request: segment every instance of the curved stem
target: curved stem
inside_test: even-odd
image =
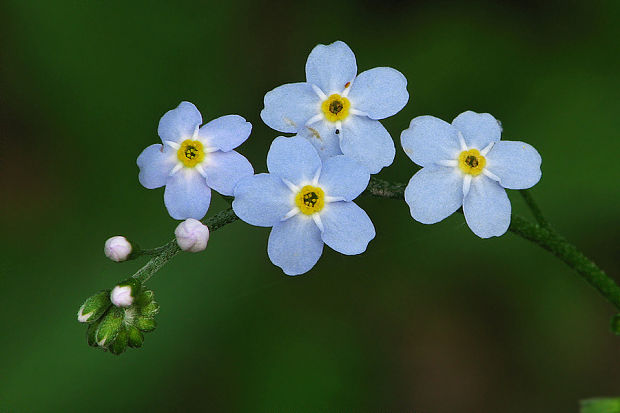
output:
[[[175,240],[177,239],[173,239],[164,245],[147,251],[151,252],[156,251],[156,255],[152,258],[141,268],[131,277],[138,279],[143,283],[150,279],[154,273],[155,273],[171,259],[181,251]],[[215,231],[220,228],[239,219],[230,207],[212,217],[206,219],[202,222],[208,227],[210,232]]]
[[[522,191],[522,193],[539,224],[533,224],[521,217],[513,214],[509,230],[519,236],[535,243],[554,254],[572,268],[589,284],[596,289],[611,303],[620,311],[620,288],[615,281],[605,274],[594,262],[589,259],[574,246],[553,230],[549,226],[529,193]],[[405,185],[387,182],[373,177],[367,188],[366,192],[374,196],[397,199],[404,199],[404,193]]]
[[[554,254],[572,268],[589,284],[596,289],[611,303],[620,311],[620,287],[597,266],[574,246],[553,230],[549,226],[529,193],[521,191],[528,205],[539,224],[534,224],[517,215],[513,215],[509,229],[513,233],[538,245]],[[144,250],[141,255],[153,255],[151,259],[132,276],[144,283],[148,280],[171,259],[181,251],[174,238],[163,246],[149,250]],[[378,197],[393,199],[404,199],[405,184],[393,183],[372,177],[365,193]],[[211,232],[239,219],[230,207],[203,221],[209,228]]]
[[[540,209],[534,200],[532,196],[528,190],[519,190],[526,203],[530,209],[534,217],[540,226],[544,228],[549,228],[549,224],[544,217]]]

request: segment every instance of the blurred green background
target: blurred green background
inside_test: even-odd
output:
[[[263,172],[268,146],[277,135],[260,121],[263,94],[280,84],[304,80],[305,59],[314,45],[343,39],[355,50],[360,71],[377,66],[394,66],[408,77],[411,100],[404,110],[384,123],[396,141],[412,117],[428,113],[449,120],[466,109],[492,113],[503,122],[505,139],[526,140],[543,155],[543,178],[532,192],[555,227],[617,279],[619,271],[619,225],[620,1],[521,1],[497,2],[377,1],[349,2],[50,1],[4,0],[0,4],[0,310],[0,412],[220,411],[239,412],[285,411],[530,412],[577,412],[579,399],[620,394],[620,341],[607,330],[612,308],[565,265],[535,245],[510,234],[492,241],[475,238],[459,214],[431,227],[413,222],[404,202],[363,198],[359,202],[373,219],[378,233],[363,256],[345,257],[328,249],[310,274],[289,278],[267,260],[267,230],[238,222],[212,234],[207,252],[177,257],[150,281],[162,308],[157,331],[147,334],[144,347],[116,357],[86,346],[84,326],[76,322],[76,312],[85,297],[130,275],[145,261],[116,264],[105,259],[102,252],[104,239],[121,233],[150,248],[170,239],[175,225],[163,206],[163,190],[147,190],[138,185],[136,157],[145,146],[159,141],[155,130],[162,114],[186,99],[196,104],[206,120],[229,113],[241,114],[254,125],[250,139],[239,149]],[[405,183],[414,167],[397,143],[397,160],[379,176]],[[515,213],[529,215],[518,193],[510,193]],[[209,215],[227,206],[215,196]]]

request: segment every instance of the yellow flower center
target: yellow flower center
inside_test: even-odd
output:
[[[205,155],[202,143],[198,141],[188,139],[183,141],[177,152],[178,160],[182,162],[186,167],[193,167],[200,163],[204,160]]]
[[[324,192],[321,188],[309,185],[305,185],[299,192],[295,197],[295,203],[302,213],[309,215],[319,212],[323,209],[324,205],[324,199],[325,197]]]
[[[458,165],[462,172],[475,176],[479,175],[483,170],[486,164],[486,159],[480,153],[477,149],[469,149],[471,150],[462,151],[458,158]]]
[[[332,122],[341,121],[347,118],[349,114],[350,105],[350,101],[345,97],[341,96],[337,94],[331,94],[326,100],[322,102],[321,108],[327,120]]]

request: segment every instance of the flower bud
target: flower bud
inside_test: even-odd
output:
[[[128,333],[125,328],[121,328],[113,342],[109,347],[110,352],[116,355],[119,355],[125,351],[128,344]]]
[[[97,321],[88,325],[87,332],[87,341],[88,345],[93,347],[97,347],[98,345],[96,341],[96,333],[100,323],[101,322]]]
[[[123,327],[124,313],[123,309],[116,307],[111,307],[107,314],[102,318],[95,334],[95,342],[101,347],[108,347],[113,342],[120,331]]]
[[[206,248],[209,237],[209,231],[208,227],[197,220],[192,218],[189,218],[179,224],[175,230],[176,242],[183,251],[192,252],[200,252]]]
[[[126,238],[122,236],[114,236],[105,241],[104,252],[106,256],[113,261],[118,262],[124,261],[128,258],[132,251],[132,246]]]
[[[153,331],[156,327],[156,322],[154,318],[146,317],[138,317],[135,325],[139,329],[145,332]]]
[[[109,295],[111,290],[103,290],[88,298],[80,308],[77,315],[78,321],[84,323],[92,323],[98,320],[103,315],[110,305]]]
[[[127,329],[128,337],[128,344],[130,347],[137,348],[142,346],[144,338],[142,333],[137,327],[133,326],[129,326]]]
[[[135,299],[140,293],[141,287],[141,283],[137,280],[132,278],[120,283],[113,288],[110,294],[110,300],[115,306],[120,307],[128,307],[133,304]]]

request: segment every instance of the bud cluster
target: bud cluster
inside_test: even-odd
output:
[[[78,312],[78,321],[88,323],[87,334],[87,341],[90,346],[97,347],[117,355],[122,353],[129,347],[141,347],[144,339],[143,333],[152,331],[156,328],[155,316],[159,310],[159,306],[154,297],[153,290],[143,290],[140,282],[135,279],[131,279],[120,283],[111,290],[104,290],[97,293],[87,299]]]

